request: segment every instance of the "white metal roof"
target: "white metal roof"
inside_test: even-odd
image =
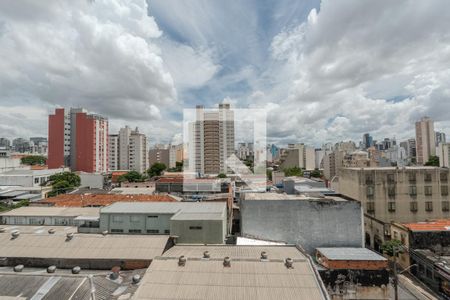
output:
[[[383,261],[388,260],[380,255],[366,248],[350,248],[346,247],[342,248],[317,248],[317,250],[330,260],[354,260],[377,261]]]

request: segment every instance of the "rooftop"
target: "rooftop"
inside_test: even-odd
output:
[[[354,167],[347,167],[342,169],[347,170],[357,170],[376,171],[386,171],[405,170],[437,170],[441,169],[446,170],[444,169],[439,167],[429,166],[406,166],[404,167],[366,167],[362,168]]]
[[[347,201],[347,199],[342,197],[338,195],[330,196],[323,196],[323,197],[303,195],[297,195],[281,193],[268,192],[262,193],[255,193],[252,192],[244,194],[244,199],[247,200],[292,200],[315,201]]]
[[[20,169],[7,171],[5,172],[0,174],[0,176],[32,176],[47,175],[51,175],[57,173],[63,172],[66,170],[62,168],[58,168],[60,169],[40,169],[36,170],[30,169]]]
[[[75,234],[71,240],[67,240],[65,235],[57,234],[49,234],[21,233],[16,239],[11,239],[11,235],[5,232],[0,234],[0,257],[40,258],[59,259],[111,259],[150,260],[163,253],[169,236],[159,235],[112,235],[90,234]]]
[[[101,271],[97,271],[89,272],[82,269],[79,275],[74,275],[68,270],[57,269],[54,274],[49,274],[43,269],[34,268],[30,269],[25,268],[21,273],[13,272],[12,267],[0,267],[0,299],[68,299],[91,300],[91,284],[88,275],[93,275],[93,283],[95,290],[96,299],[123,299],[136,291],[137,285],[132,282],[132,278],[135,274],[142,276],[146,270],[124,271],[120,272],[120,280],[111,280],[108,276],[109,272]]]
[[[163,257],[156,257],[148,269],[135,295],[139,299],[263,299],[287,299],[308,300],[325,299],[319,280],[316,276],[309,261],[294,246],[233,246],[175,246],[165,253]],[[178,259],[183,254],[187,259],[185,266],[178,266]],[[288,268],[283,261],[288,257],[293,259],[292,268]],[[224,267],[223,262],[225,256],[230,257],[231,261],[230,267]],[[261,260],[260,256],[262,251],[266,251],[268,255],[267,259]],[[202,259],[204,251],[209,251],[211,257],[207,259]]]
[[[55,217],[59,216],[66,217],[89,216],[99,216],[100,208],[92,207],[52,207],[30,206],[22,207],[15,209],[6,212],[0,213],[0,216],[42,216]]]
[[[101,213],[126,213],[139,214],[141,213],[146,214],[151,213],[170,214],[174,214],[180,211],[184,213],[222,213],[226,207],[226,202],[117,202],[109,206],[101,209]]]
[[[386,261],[387,259],[380,255],[366,248],[344,248],[338,247],[340,248],[317,248],[317,252],[318,251],[330,260],[340,260],[361,261]]]
[[[172,202],[176,201],[171,197],[166,195],[148,195],[140,194],[136,195],[120,194],[65,194],[50,198],[40,201],[40,203],[49,203],[57,207],[85,207],[92,206],[96,207],[103,206],[107,206],[117,202]]]
[[[437,220],[425,222],[409,223],[407,223],[401,224],[405,227],[412,231],[450,231],[450,219],[440,219],[442,220]]]

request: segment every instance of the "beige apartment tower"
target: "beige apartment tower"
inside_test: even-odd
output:
[[[133,170],[143,174],[148,168],[148,154],[147,139],[145,135],[139,132],[138,127],[134,130],[127,126],[120,129],[118,134],[109,135],[109,151],[112,156],[109,165],[110,171],[119,170]]]
[[[230,171],[226,162],[229,157],[234,154],[234,145],[235,141],[234,128],[234,113],[230,108],[230,104],[219,104],[218,109],[213,109],[205,110],[203,106],[197,106],[196,111],[196,121],[190,124],[189,133],[189,169],[200,174],[210,174],[229,173]]]
[[[436,155],[436,143],[435,141],[436,137],[434,129],[434,121],[427,117],[423,117],[420,121],[416,122],[416,145],[417,165],[423,165],[429,160],[430,156]]]

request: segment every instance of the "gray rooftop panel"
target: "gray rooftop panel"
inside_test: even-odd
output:
[[[180,211],[186,212],[199,213],[203,212],[208,213],[221,213],[227,205],[223,202],[213,203],[209,202],[138,202],[117,202],[101,209],[101,213],[105,213],[146,214],[151,213],[170,214],[174,214]]]
[[[317,248],[317,250],[330,260],[356,260],[377,261],[384,261],[387,259],[382,256],[366,248]]]

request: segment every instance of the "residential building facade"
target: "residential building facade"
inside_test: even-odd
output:
[[[423,165],[429,160],[430,156],[436,155],[436,135],[434,129],[434,121],[427,117],[423,117],[420,121],[416,122],[415,127],[416,125],[416,146],[417,164]]]

